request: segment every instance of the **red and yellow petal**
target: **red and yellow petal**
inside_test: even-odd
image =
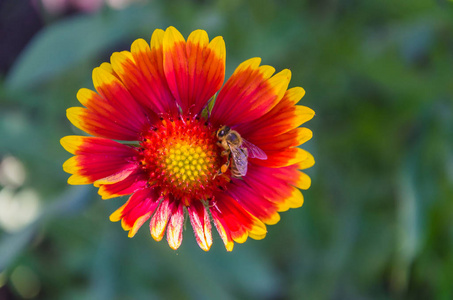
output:
[[[254,239],[260,239],[264,238],[267,232],[265,224],[245,210],[235,199],[230,196],[223,193],[219,193],[215,195],[215,199],[213,205],[210,210],[220,235],[228,251],[231,247],[229,237],[235,242],[242,243],[246,241],[248,236]]]
[[[126,177],[120,181],[112,183],[113,182],[100,184],[102,183],[98,181],[94,182],[95,186],[99,186],[98,192],[104,200],[112,198],[131,194],[146,187],[149,179],[147,174],[143,172],[142,168],[137,168]]]
[[[252,160],[257,164],[276,168],[283,167],[305,161],[311,155],[306,151],[297,147],[302,144],[311,139],[313,135],[311,130],[304,128],[295,128],[308,119],[313,117],[314,113],[311,109],[300,106],[291,106],[290,101],[284,101],[280,102],[274,109],[264,116],[242,127],[237,129],[243,136],[243,138],[260,148],[267,154],[267,160]],[[295,114],[291,116],[289,115],[279,123],[277,116],[286,115],[281,111],[285,109],[285,105],[287,109],[286,112]],[[300,115],[297,114],[297,109],[304,112]],[[274,116],[275,122],[274,124],[269,116]]]
[[[302,206],[303,202],[303,197],[298,187],[306,187],[312,182],[306,182],[307,178],[305,174],[297,170],[297,165],[285,167],[286,168],[272,168],[250,164],[247,175],[244,179],[245,183],[254,191],[260,191],[262,197],[275,204],[277,208],[277,211],[285,211],[291,208],[296,208]]]
[[[115,222],[121,220],[123,229],[129,232],[128,236],[133,237],[141,226],[148,220],[155,210],[159,204],[159,200],[160,196],[158,191],[154,189],[142,189],[134,193],[124,205],[117,210],[110,216],[110,221]]]
[[[174,250],[178,249],[182,242],[183,236],[184,214],[184,209],[183,211],[184,205],[180,202],[175,204],[173,210],[167,226],[167,241],[170,247]]]
[[[77,97],[80,102],[88,108],[76,107],[72,107],[67,110],[67,116],[73,125],[82,130],[90,134],[100,137],[126,141],[137,140],[138,134],[135,124],[131,124],[130,120],[126,118],[120,108],[116,107],[100,96],[96,93],[88,89],[83,88],[77,93]]]
[[[247,140],[253,143],[254,145],[259,146],[259,148],[266,152],[269,151],[275,151],[282,150],[300,145],[311,139],[313,135],[312,131],[307,128],[300,127],[291,130],[285,133],[275,136],[270,136],[265,132],[259,133],[254,131],[253,135],[249,136]]]
[[[277,169],[264,167],[260,166],[254,165],[250,168],[261,168],[258,172],[269,172],[275,177],[291,185],[303,190],[307,190],[311,184],[311,180],[309,176],[303,172],[299,171],[307,165],[311,167],[314,163],[314,158],[310,155],[306,160],[300,163]]]
[[[261,58],[252,58],[240,64],[233,74],[220,91],[216,99],[216,102],[211,113],[212,119],[216,121],[219,125],[226,124],[230,126],[246,122],[249,122],[262,116],[272,109],[276,104],[280,102],[286,91],[291,77],[291,72],[286,69],[272,76],[275,69],[269,66],[259,66]]]
[[[251,189],[244,181],[238,180],[235,181],[235,185],[230,188],[228,192],[241,206],[251,214],[259,219],[264,223],[268,225],[272,225],[276,224],[280,220],[280,216],[277,211],[278,207],[276,204],[270,201],[263,197],[260,191]]]
[[[299,105],[295,105],[303,96],[305,92],[301,87],[295,87],[286,91],[284,96],[278,104],[267,113],[257,119],[238,124],[234,129],[241,133],[249,141],[253,142],[258,133],[266,133],[267,136],[277,136],[296,128],[313,118],[315,114],[313,110],[307,107]]]
[[[69,152],[76,155],[67,160],[63,166],[64,171],[73,175],[68,180],[68,184],[88,184],[103,179],[107,180],[111,183],[117,182],[126,177],[139,167],[135,161],[137,153],[133,148],[108,139],[93,137],[71,136],[66,136],[60,140],[61,145]]]
[[[151,235],[156,241],[160,241],[163,238],[167,224],[171,216],[172,212],[176,207],[176,204],[174,200],[167,196],[164,196],[160,204],[150,222],[150,231]]]
[[[117,75],[124,86],[135,100],[140,103],[146,113],[151,116],[152,119],[157,119],[157,115],[164,112],[158,108],[158,102],[154,101],[156,97],[153,93],[152,85],[156,85],[156,82],[150,80],[144,76],[131,53],[126,51],[112,53],[111,62],[112,68]],[[162,85],[154,88],[157,89],[162,89]]]
[[[265,160],[254,159],[253,162],[255,164],[275,168],[280,168],[299,163],[306,160],[310,155],[310,153],[303,149],[296,147],[291,148],[287,148],[282,150],[270,150],[266,151],[267,159]]]
[[[118,112],[118,116],[114,115],[128,128],[132,128],[135,132],[140,132],[149,126],[151,116],[150,115],[148,110],[135,99],[120,80],[115,76],[101,67],[93,69],[93,83],[95,88],[99,95],[103,97],[109,104],[112,107]]]
[[[283,212],[289,210],[289,209],[298,208],[302,206],[304,202],[304,198],[302,193],[301,192],[298,188],[293,187],[290,189],[291,193],[287,196],[281,199],[283,200],[278,202],[278,210],[279,212]]]
[[[176,115],[178,111],[175,100],[167,84],[163,68],[162,41],[163,41],[162,30],[156,30],[152,37],[152,44],[155,46],[151,48],[149,44],[143,39],[138,39],[134,41],[131,47],[131,52],[124,51],[120,53],[118,52],[114,53],[111,58],[112,68],[135,99],[148,109],[157,114],[169,114]]]
[[[231,236],[230,229],[229,231],[227,226],[228,226],[225,221],[221,218],[216,217],[214,218],[213,216],[213,221],[216,228],[224,244],[227,251],[232,251],[234,246],[234,242]]]
[[[306,158],[298,163],[297,166],[298,169],[303,170],[312,167],[315,163],[315,161],[313,155],[308,152],[307,153]]]
[[[193,201],[191,205],[187,207],[190,219],[191,225],[192,225],[197,242],[201,249],[208,252],[212,244],[212,240],[211,225],[208,212],[202,203],[198,201]]]
[[[207,33],[202,30],[197,30],[191,33],[186,43],[180,32],[173,27],[169,27],[165,32],[163,38],[163,59],[164,63],[163,67],[168,84],[173,95],[181,108],[183,114],[193,113],[194,114],[200,114],[201,110],[206,106],[208,101],[219,89],[223,83],[225,71],[225,60],[226,56],[225,45],[222,37],[216,37],[210,43]]]

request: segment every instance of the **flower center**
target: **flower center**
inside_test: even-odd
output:
[[[163,193],[170,193],[177,198],[182,199],[187,206],[192,200],[208,200],[216,190],[224,188],[227,181],[226,176],[216,176],[225,158],[221,156],[221,150],[217,143],[214,128],[202,120],[192,119],[186,120],[182,119],[174,120],[165,117],[159,125],[145,132],[141,143],[142,155],[141,164],[149,175],[149,181],[150,185],[161,187]]]

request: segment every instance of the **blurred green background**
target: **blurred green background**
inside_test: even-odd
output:
[[[0,299],[453,299],[453,2],[421,0],[408,1],[310,0],[133,1],[129,0],[2,0],[0,4]],[[312,187],[304,193],[305,203],[302,208],[285,212],[277,225],[269,226],[267,239],[236,244],[233,253],[227,253],[217,233],[210,253],[204,253],[197,245],[190,226],[185,231],[183,244],[178,251],[171,250],[165,241],[155,243],[145,224],[134,239],[129,239],[118,223],[111,223],[107,218],[125,199],[102,201],[92,186],[68,186],[62,164],[70,155],[58,144],[61,137],[79,132],[66,119],[65,108],[79,105],[75,96],[80,87],[92,88],[91,71],[102,62],[108,61],[112,52],[129,49],[131,42],[140,37],[149,40],[154,29],[171,26],[179,29],[185,37],[195,29],[204,28],[211,37],[223,35],[227,48],[227,77],[244,60],[256,56],[277,69],[291,68],[293,76],[290,86],[303,86],[307,93],[300,103],[315,109],[316,117],[305,125],[314,131],[314,138],[302,146],[315,156],[316,165],[306,172],[312,177]]]

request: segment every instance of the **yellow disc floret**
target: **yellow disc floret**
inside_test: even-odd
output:
[[[184,141],[177,141],[164,146],[164,154],[166,151],[163,167],[169,176],[167,178],[176,185],[189,186],[204,181],[208,181],[207,174],[208,170],[215,168],[215,163],[216,159],[215,154],[211,149],[206,152],[206,147],[201,146],[196,143],[191,144]]]

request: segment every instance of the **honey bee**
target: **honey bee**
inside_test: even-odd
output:
[[[231,175],[235,178],[240,178],[247,174],[248,158],[255,158],[263,160],[267,159],[267,155],[261,149],[242,138],[238,132],[227,126],[223,126],[217,131],[216,135],[218,139],[217,143],[224,149],[221,154],[223,156],[228,156],[227,162],[223,165],[221,167],[216,175],[220,175],[226,172],[231,162]]]

